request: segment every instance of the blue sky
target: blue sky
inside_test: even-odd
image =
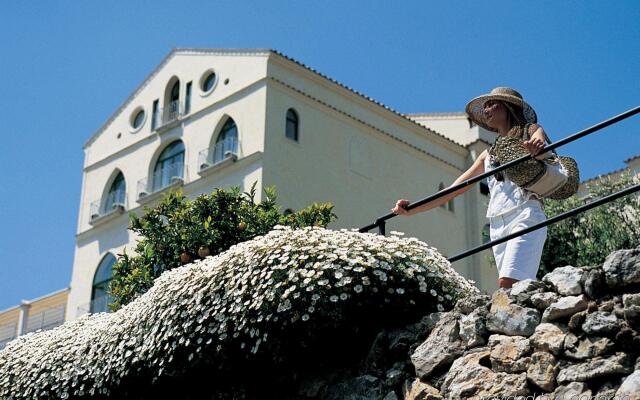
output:
[[[536,109],[540,123],[555,141],[640,104],[640,2],[636,1],[344,1],[153,1],[4,2],[0,14],[0,108],[2,185],[0,191],[0,310],[62,288],[70,284],[81,186],[83,157],[82,145],[100,127],[155,66],[173,47],[260,47],[276,49],[403,113],[461,111],[468,100],[497,86],[516,87]],[[561,148],[560,153],[576,157],[584,179],[624,167],[624,159],[640,154],[639,116]]]

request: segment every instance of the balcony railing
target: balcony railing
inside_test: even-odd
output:
[[[104,202],[100,199],[95,201],[91,203],[90,208],[90,219],[94,220],[100,217],[105,216],[118,211],[119,209],[123,212],[125,208],[126,193],[123,189],[109,193],[107,197]]]
[[[234,137],[230,137],[216,144],[213,149],[209,148],[199,152],[198,164],[200,171],[204,169],[217,164],[229,158],[237,159],[238,138]]]
[[[111,300],[109,295],[105,295],[103,296],[97,297],[91,301],[82,305],[77,307],[77,317],[87,313],[91,313],[91,314],[99,312],[109,312],[108,305]]]
[[[0,325],[0,351],[6,346],[6,344],[17,337],[17,325],[14,321],[13,323],[9,323],[4,325]]]
[[[155,116],[153,123],[153,129],[157,130],[169,124],[174,121],[178,120],[178,118],[184,114],[184,106],[178,99],[169,103],[164,107],[158,111],[158,112]]]
[[[58,306],[47,309],[39,313],[31,315],[27,318],[26,332],[31,332],[39,329],[46,330],[63,324],[65,319],[65,305]]]
[[[184,183],[187,167],[182,163],[174,163],[157,171],[150,176],[139,180],[137,186],[137,198],[140,199],[162,190],[167,187],[172,185],[177,182]]]

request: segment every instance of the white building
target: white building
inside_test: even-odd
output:
[[[628,173],[636,177],[640,176],[640,155],[637,155],[624,160],[626,167],[612,171],[608,173],[599,175],[581,182],[578,191],[577,196],[582,198],[588,194],[588,186],[597,183],[602,180],[610,180],[615,181],[619,179],[623,173]]]
[[[274,50],[266,49],[176,49],[171,51],[93,136],[84,145],[85,157],[72,279],[66,316],[73,319],[85,312],[106,309],[104,291],[116,256],[126,248],[131,255],[138,239],[128,228],[128,212],[142,213],[143,205],[152,207],[168,189],[180,186],[188,198],[237,185],[245,192],[256,182],[257,202],[261,201],[264,186],[275,185],[282,208],[301,209],[315,202],[331,202],[339,219],[327,226],[332,229],[357,228],[373,223],[378,216],[387,214],[399,197],[416,201],[450,185],[494,139],[494,134],[470,123],[464,113],[443,113],[404,115]],[[399,216],[387,222],[387,231],[399,230],[435,246],[447,257],[483,243],[487,197],[486,187],[475,186],[448,204],[410,218]],[[452,264],[456,269],[489,293],[497,288],[497,271],[486,261],[491,249]]]
[[[68,300],[69,288],[65,288],[31,300],[22,300],[20,304],[1,311],[0,312],[0,350],[4,349],[7,343],[24,334],[42,329],[45,330],[53,328],[62,324],[66,319],[65,312],[67,308]]]

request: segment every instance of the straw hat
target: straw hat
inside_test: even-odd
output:
[[[537,116],[533,108],[528,103],[524,101],[522,95],[515,90],[507,87],[495,87],[490,93],[479,96],[469,101],[465,108],[465,110],[469,118],[477,124],[490,131],[497,132],[497,130],[487,125],[485,118],[483,109],[484,103],[488,100],[500,100],[517,106],[522,109],[526,124],[527,123],[537,123]]]

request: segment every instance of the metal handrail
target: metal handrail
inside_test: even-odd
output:
[[[535,157],[534,155],[530,154],[501,165],[494,168],[489,171],[466,180],[456,185],[444,189],[432,195],[405,206],[407,211],[425,204],[470,185],[483,179],[515,165]],[[537,154],[542,154],[574,141],[634,115],[640,113],[640,105],[609,119],[599,123],[554,143],[551,143],[541,149]],[[503,242],[517,236],[569,217],[576,214],[567,215],[575,210],[577,214],[604,203],[600,200],[578,208],[548,220],[553,222],[539,224],[495,241],[489,242],[475,248],[459,254],[449,259],[452,262],[492,246]],[[391,212],[378,217],[374,223],[360,228],[358,232],[366,232],[376,227],[379,227],[379,234],[385,235],[385,221],[400,215]],[[637,190],[637,185],[602,199],[610,199],[609,201]],[[627,190],[635,188],[628,193]]]
[[[579,207],[553,217],[542,222],[492,241],[486,243],[448,258],[449,262],[453,262],[486,249],[495,245],[502,243],[511,239],[560,221],[603,204],[610,202],[624,196],[640,190],[640,184],[632,186],[625,189]]]
[[[93,220],[104,215],[109,214],[116,211],[119,205],[125,209],[126,195],[126,190],[117,190],[109,193],[104,201],[102,199],[98,199],[94,201],[90,204],[90,216],[91,220]]]
[[[185,182],[188,171],[187,165],[183,162],[175,162],[155,171],[153,174],[147,177],[140,179],[137,184],[137,199],[139,200],[144,197],[160,191],[170,186],[177,180]]]
[[[207,148],[200,151],[198,157],[200,169],[201,170],[219,163],[234,155],[237,159],[238,153],[238,138],[234,136],[230,136],[221,141],[217,142],[213,148]]]

